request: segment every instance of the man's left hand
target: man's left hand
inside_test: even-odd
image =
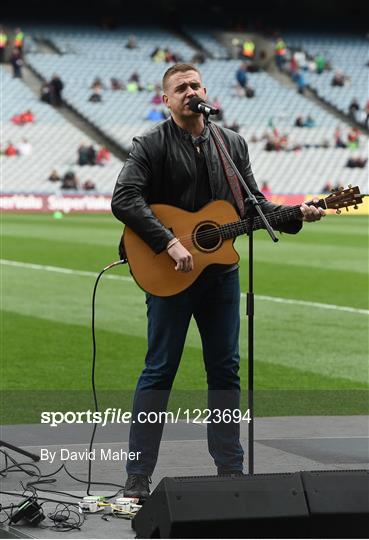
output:
[[[314,206],[313,205],[309,206],[304,203],[303,203],[300,208],[301,211],[303,215],[302,220],[307,222],[311,222],[319,220],[324,216],[326,215],[325,211],[321,208],[320,207],[318,208]],[[318,202],[317,198],[314,202]]]

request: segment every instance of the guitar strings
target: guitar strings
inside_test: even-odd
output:
[[[221,235],[225,240],[248,232],[249,227],[250,223],[249,217],[248,219],[235,222],[227,224],[223,224],[219,226],[215,226],[213,229],[206,231],[201,231],[196,235],[198,239],[205,240],[210,240]],[[263,223],[260,217],[256,217],[254,220],[254,225],[253,229],[257,231],[258,225]],[[192,239],[192,234],[181,236],[180,235],[179,239],[182,243]],[[281,216],[281,212],[278,212],[278,216],[287,217],[289,213],[290,213],[290,217],[297,217],[294,213],[285,212],[286,216]],[[266,215],[270,218],[274,218],[276,214],[272,215],[271,213]],[[275,226],[276,225],[281,222],[278,219],[274,221]],[[232,235],[227,239],[227,233],[232,233]],[[236,234],[234,234],[234,229],[238,229]],[[224,232],[226,236],[223,237],[222,232]]]
[[[235,222],[219,225],[210,230],[201,232],[201,230],[196,236],[201,240],[210,240],[217,237],[222,233],[221,228],[226,233],[233,232],[234,228],[240,229],[239,235],[245,233],[249,228],[250,218],[246,218]],[[293,217],[299,217],[297,211],[301,207],[297,206],[293,206],[293,207],[273,212],[266,214],[267,218],[272,220],[275,218],[274,224],[278,225],[278,217],[282,218]],[[184,246],[183,242],[187,243],[187,239],[192,241],[193,233],[178,237],[178,238]],[[254,227],[262,223],[260,216],[256,216],[254,219]]]

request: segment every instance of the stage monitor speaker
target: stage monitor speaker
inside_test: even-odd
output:
[[[301,475],[310,515],[310,533],[312,538],[369,538],[369,470],[348,471],[343,470],[341,471],[320,471],[302,472]]]
[[[268,474],[238,477],[191,477],[163,478],[134,519],[132,525],[136,532],[138,538],[294,538],[299,535],[298,531],[307,531],[309,516],[300,473]]]

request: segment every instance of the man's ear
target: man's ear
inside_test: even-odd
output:
[[[164,94],[163,93],[162,100],[164,104],[165,104],[168,109],[170,109],[170,106],[168,104],[168,96]]]

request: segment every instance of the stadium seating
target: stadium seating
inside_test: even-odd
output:
[[[19,79],[13,79],[4,67],[0,67],[3,85],[8,90],[3,93],[3,114],[1,126],[4,137],[2,144],[2,152],[7,141],[12,141],[16,146],[25,137],[32,145],[32,155],[9,157],[1,156],[3,180],[2,185],[3,192],[37,192],[48,193],[60,189],[60,185],[51,183],[47,179],[52,169],[56,169],[60,175],[71,169],[75,172],[81,183],[88,179],[93,180],[100,192],[111,193],[122,163],[114,155],[106,166],[76,166],[77,148],[81,143],[94,144],[96,149],[99,146],[81,131],[65,120],[63,116],[50,106],[41,102],[35,94]],[[18,126],[13,124],[10,120],[13,115],[30,108],[35,115],[35,123]]]
[[[309,35],[288,33],[284,36],[287,44],[292,48],[303,50],[309,57],[314,58],[321,53],[330,63],[331,69],[319,74],[310,71],[306,71],[306,83],[317,92],[318,96],[327,101],[343,113],[347,114],[350,103],[353,98],[357,99],[361,107],[364,107],[368,100],[368,72],[367,63],[369,59],[368,54],[368,41],[363,37],[349,35],[345,36]],[[349,77],[349,81],[342,87],[332,87],[331,82],[335,70],[340,70]]]
[[[329,180],[334,185],[352,183],[359,184],[363,189],[366,184],[366,169],[346,169],[345,164],[352,152],[348,149],[335,149],[333,143],[333,132],[339,122],[336,117],[292,89],[284,86],[266,72],[249,73],[249,82],[255,90],[255,97],[250,99],[236,96],[235,73],[241,61],[220,59],[225,52],[223,45],[217,46],[214,36],[200,29],[192,30],[194,40],[200,42],[214,57],[199,66],[203,74],[204,81],[209,90],[209,100],[220,99],[224,112],[224,122],[227,126],[236,122],[240,125],[240,132],[248,142],[255,176],[259,183],[268,181],[274,193],[307,193],[318,192]],[[52,43],[57,53],[29,52],[26,57],[27,63],[44,79],[49,80],[55,72],[60,75],[65,84],[62,96],[68,104],[96,128],[127,151],[131,148],[132,138],[153,126],[154,122],[144,119],[152,107],[150,100],[153,94],[153,86],[160,83],[163,72],[171,65],[161,62],[154,62],[150,56],[155,47],[168,47],[174,52],[180,52],[184,61],[190,61],[196,51],[178,36],[157,28],[128,27],[111,31],[73,27],[62,27],[41,26],[26,29],[36,38]],[[302,150],[285,152],[268,152],[264,151],[265,141],[259,141],[262,135],[274,127],[288,135],[290,146],[300,145]],[[126,91],[114,91],[110,89],[110,78],[115,77],[126,83],[133,72],[139,72],[140,83],[144,90],[133,93]],[[95,77],[99,77],[107,88],[102,91],[102,103],[92,103],[88,99],[91,93],[91,85]],[[313,116],[316,126],[311,128],[294,128],[296,116]],[[112,188],[114,182],[108,181],[105,166],[100,174],[104,179],[99,180],[99,189],[107,191]],[[67,159],[66,167],[74,159],[76,148],[85,138],[82,134]],[[125,45],[130,36],[135,36],[138,49],[127,49]],[[361,145],[357,152],[364,154],[367,137],[361,136]],[[322,148],[323,142],[329,148]],[[164,110],[163,106],[155,107]]]

